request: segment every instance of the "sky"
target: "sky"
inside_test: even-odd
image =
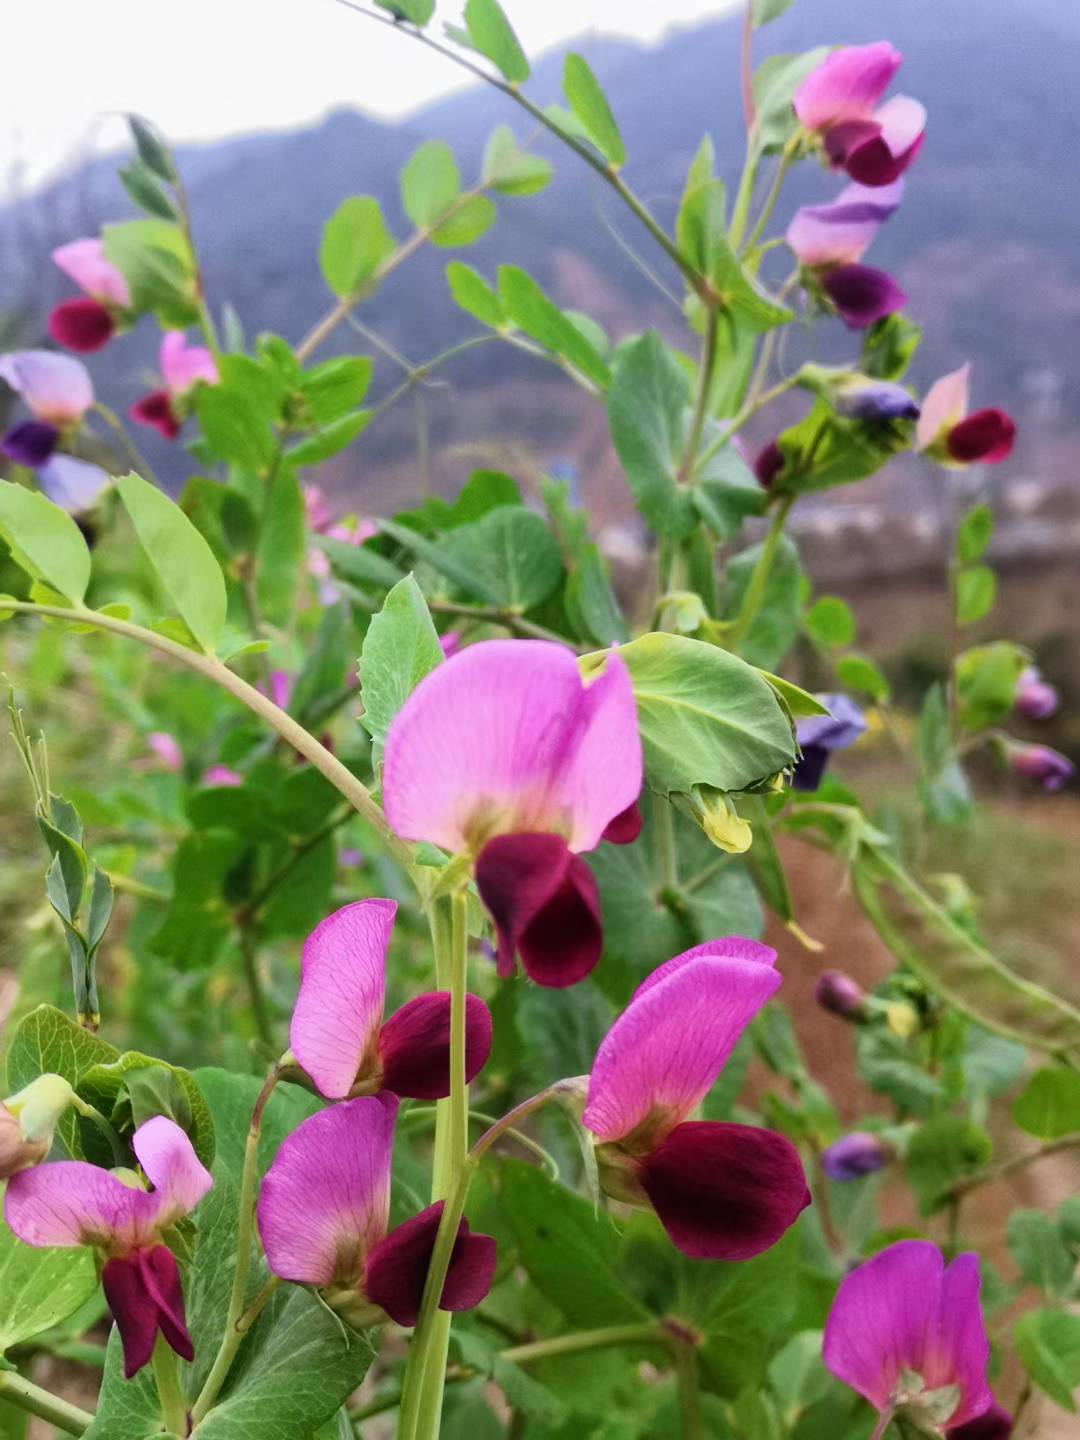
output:
[[[263,129],[296,127],[342,105],[358,107],[382,118],[398,117],[461,86],[464,77],[450,62],[348,10],[336,0],[15,0],[4,26],[8,57],[48,57],[48,63],[6,64],[0,102],[0,187],[22,189],[97,150],[124,142],[118,112],[135,111],[153,119],[173,141],[206,140]],[[534,55],[557,42],[595,30],[653,40],[673,25],[691,23],[733,8],[733,0],[503,0],[527,53]],[[459,22],[464,0],[439,0],[431,33],[441,35],[441,21]]]

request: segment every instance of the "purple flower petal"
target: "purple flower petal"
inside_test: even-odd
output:
[[[774,1245],[811,1201],[798,1152],[786,1137],[757,1127],[709,1122],[684,1122],[641,1161],[638,1178],[675,1247],[692,1259],[744,1260]]]
[[[821,279],[822,288],[845,323],[852,329],[865,328],[886,316],[902,309],[908,298],[906,292],[885,272],[857,264],[847,264],[825,273]]]
[[[0,355],[0,377],[20,395],[35,419],[59,426],[79,419],[94,402],[92,382],[84,364],[73,357],[43,350],[30,350]]]
[[[1010,416],[999,409],[988,408],[975,412],[952,426],[946,434],[945,443],[949,456],[958,463],[998,463],[1011,453],[1015,439],[1016,427]]]
[[[363,1288],[367,1298],[384,1309],[400,1326],[416,1325],[428,1270],[444,1205],[439,1201],[394,1229],[370,1253],[364,1275]],[[461,1220],[440,1300],[440,1308],[449,1311],[464,1311],[478,1305],[489,1292],[494,1276],[497,1257],[495,1240],[488,1236],[471,1233],[466,1221]]]
[[[1068,757],[1047,746],[1039,745],[1015,745],[1009,749],[1009,763],[1016,773],[1040,785],[1045,791],[1053,793],[1063,789],[1075,775],[1075,766]]]
[[[950,1426],[948,1433],[950,1440],[1009,1440],[1013,1429],[1013,1418],[1002,1406],[995,1403],[981,1415],[958,1426]]]
[[[402,1097],[427,1100],[442,1099],[450,1094],[450,991],[439,991],[420,995],[409,1001],[384,1022],[378,1038],[383,1087]],[[492,1041],[492,1021],[487,1005],[477,995],[467,994],[466,999],[465,1077],[470,1083],[482,1069],[490,1053]]]
[[[44,465],[53,453],[60,435],[55,426],[45,422],[30,420],[20,422],[10,428],[0,441],[0,453],[16,464],[35,470]]]
[[[174,1351],[190,1363],[194,1358],[194,1348],[186,1323],[181,1283],[175,1258],[165,1245],[156,1246],[106,1261],[101,1277],[104,1294],[122,1339],[125,1378],[130,1379],[150,1361],[159,1330]]]
[[[903,192],[903,181],[898,181],[894,186],[884,187],[847,186],[832,204],[802,207],[797,211],[786,233],[786,242],[803,266],[810,269],[853,263],[861,259],[880,227],[898,208]]]
[[[861,46],[842,47],[831,54],[802,81],[794,96],[794,108],[799,121],[809,131],[824,131],[840,122],[868,116],[890,83],[902,60],[902,54],[885,41]]]
[[[824,1149],[821,1156],[822,1167],[828,1178],[842,1182],[851,1181],[877,1172],[889,1164],[892,1158],[892,1151],[878,1136],[868,1132],[855,1131],[845,1136]]]
[[[596,882],[586,863],[572,853],[561,836],[548,834],[498,835],[483,847],[475,863],[477,889],[494,920],[498,935],[498,970],[503,977],[512,973],[515,954],[519,954],[526,973],[538,984],[560,989],[578,982],[593,969],[601,954],[603,939]]]
[[[43,493],[55,504],[72,514],[78,514],[89,509],[109,483],[110,477],[97,465],[63,454],[54,454],[37,472],[36,478]]]
[[[916,449],[926,450],[954,425],[967,414],[971,365],[966,364],[958,369],[938,379],[931,387],[922,401],[920,417],[916,429]]]
[[[866,731],[867,723],[861,709],[845,694],[838,692],[818,693],[815,697],[830,712],[826,715],[817,715],[799,718],[796,723],[796,737],[800,746],[819,745],[831,750],[846,748],[856,742]]]
[[[51,337],[66,348],[83,353],[92,352],[102,348],[110,340],[115,330],[115,323],[109,310],[97,300],[88,298],[79,298],[64,301],[55,306],[48,319],[48,331]]]
[[[601,838],[611,844],[623,845],[632,843],[638,838],[643,824],[641,812],[636,800],[607,824]]]

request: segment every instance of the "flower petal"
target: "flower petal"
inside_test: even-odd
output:
[[[664,962],[650,973],[636,988],[631,998],[632,1002],[692,962],[703,958],[742,960],[773,967],[778,957],[774,948],[746,937],[732,935],[708,940]]]
[[[786,233],[786,242],[805,268],[851,263],[859,260],[874,238],[879,228],[897,210],[903,191],[903,181],[898,181],[894,185],[875,188],[856,185],[848,185],[832,204],[802,207],[797,211]]]
[[[854,743],[867,731],[867,723],[859,706],[842,692],[818,693],[815,698],[828,709],[829,714],[803,717],[796,722],[796,737],[800,746],[819,745],[831,750],[846,748]]]
[[[677,1126],[663,1143],[645,1157],[639,1168],[640,1182],[672,1242],[684,1254],[693,1259],[744,1260],[774,1245],[811,1201],[798,1152],[786,1137],[758,1127],[710,1122],[686,1122]]]
[[[308,1118],[283,1141],[261,1185],[257,1209],[258,1228],[271,1270],[281,1278],[298,1283],[325,1286],[336,1280],[350,1284],[360,1277],[367,1253],[385,1233],[389,1207],[390,1166],[397,1098],[385,1092],[378,1096],[357,1098],[328,1108]]]
[[[302,953],[300,987],[290,1026],[290,1046],[293,1054],[323,1095],[337,1100],[346,1096],[357,1078],[362,1062],[373,1047],[383,1013],[386,957],[397,906],[389,899],[367,899],[343,907],[321,922],[305,941]]]
[[[608,843],[621,845],[634,843],[641,831],[643,822],[638,802],[635,801],[606,825],[601,838]]]
[[[437,991],[415,997],[397,1011],[383,1024],[379,1037],[383,1087],[402,1097],[429,1100],[444,1098],[450,1094],[450,991]],[[465,1078],[470,1083],[484,1066],[490,1053],[492,1041],[492,1022],[488,1007],[479,996],[467,994],[465,1014]]]
[[[8,1181],[4,1201],[4,1217],[11,1230],[25,1243],[36,1247],[97,1245],[104,1248],[116,1242],[129,1246],[152,1241],[158,1208],[157,1197],[126,1185],[108,1171],[80,1161],[59,1161],[20,1171]]]
[[[560,989],[584,978],[599,960],[603,938],[596,881],[585,862],[571,853],[563,839],[555,834],[498,835],[482,848],[475,865],[476,886],[495,922],[498,935],[498,965],[500,976],[512,973],[515,953],[520,955],[525,972],[539,984]]]
[[[927,113],[925,108],[918,100],[898,94],[875,111],[874,120],[880,125],[882,137],[892,156],[906,168],[914,158],[922,144],[927,123]]]
[[[802,81],[794,96],[794,107],[797,117],[808,131],[822,131],[840,121],[867,116],[888,86],[902,61],[902,54],[886,41],[866,45],[842,47],[831,54]]]
[[[1015,439],[1016,427],[1010,416],[999,409],[988,408],[977,411],[955,424],[946,435],[946,448],[950,457],[961,464],[980,463],[998,463],[1011,453]]]
[[[627,666],[616,653],[608,656],[605,668],[579,695],[575,734],[556,786],[560,808],[571,817],[570,848],[577,852],[593,850],[609,825],[636,803],[642,786],[642,753],[634,695]]]
[[[153,1187],[153,1198],[157,1204],[156,1226],[163,1231],[194,1209],[213,1184],[212,1177],[198,1159],[188,1136],[180,1126],[166,1116],[156,1116],[147,1121],[136,1130],[132,1139],[132,1146],[142,1168]]]
[[[989,1347],[980,1304],[980,1263],[977,1254],[967,1252],[959,1255],[945,1268],[935,1326],[928,1337],[922,1365],[919,1370],[930,1389],[951,1384],[959,1385],[961,1395],[960,1403],[949,1420],[950,1427],[961,1425],[984,1413],[994,1401],[986,1377]]]
[[[602,1141],[622,1141],[646,1121],[664,1129],[678,1124],[708,1092],[747,1024],[777,989],[782,981],[770,962],[775,953],[734,936],[734,942],[712,942],[676,958],[644,983],[602,1041],[591,1071],[583,1123]]]
[[[167,331],[162,339],[159,351],[159,369],[168,392],[177,396],[184,394],[200,381],[213,385],[218,381],[217,367],[211,352],[202,346],[189,345],[183,333],[176,331]]]
[[[111,314],[99,300],[88,298],[77,298],[60,302],[50,313],[47,326],[49,335],[60,344],[76,352],[91,352],[102,348],[115,332],[115,324]]]
[[[1009,1440],[1013,1429],[1013,1417],[1001,1406],[995,1403],[980,1415],[957,1426],[950,1425],[948,1433],[950,1440]]]
[[[35,472],[38,483],[43,493],[55,504],[72,514],[78,514],[89,509],[110,482],[110,476],[98,466],[65,454],[55,454]]]
[[[151,1358],[159,1329],[172,1349],[187,1361],[194,1360],[194,1348],[186,1323],[181,1285],[175,1258],[165,1245],[157,1245],[125,1256],[111,1259],[103,1267],[101,1279],[106,1299],[121,1336],[124,1355],[124,1376],[130,1380]]]
[[[945,431],[952,427],[967,414],[971,365],[966,364],[958,369],[938,379],[931,387],[922,401],[920,418],[916,427],[916,449],[925,450]]]
[[[25,420],[17,423],[8,430],[0,441],[0,453],[18,465],[35,470],[44,465],[54,452],[59,436],[57,428],[50,423],[34,420]]]
[[[885,272],[859,264],[846,264],[826,273],[821,280],[822,287],[847,326],[853,329],[865,328],[886,316],[902,309],[908,297],[894,279]]]
[[[401,1326],[414,1326],[417,1320],[428,1270],[444,1205],[439,1201],[394,1229],[372,1251],[368,1258],[363,1284],[364,1293],[369,1300],[379,1305]],[[456,1312],[472,1308],[486,1297],[493,1281],[497,1257],[495,1241],[489,1236],[471,1233],[467,1221],[461,1220],[438,1308]]]
[[[124,308],[131,304],[130,289],[121,271],[106,259],[102,240],[97,237],[84,237],[68,243],[53,250],[52,259],[86,294],[99,300],[111,301]]]
[[[181,431],[181,423],[173,409],[169,390],[161,388],[147,393],[134,402],[128,409],[129,418],[135,422],[155,429],[167,440],[174,440]]]
[[[74,357],[43,350],[31,350],[0,355],[0,377],[19,394],[35,418],[59,426],[80,418],[94,402],[93,386],[85,365]]]

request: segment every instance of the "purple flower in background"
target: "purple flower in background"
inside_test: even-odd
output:
[[[1014,707],[1018,713],[1031,720],[1043,720],[1052,717],[1059,708],[1060,698],[1057,689],[1044,680],[1038,668],[1030,665],[1020,674],[1014,698]]]
[[[833,203],[799,208],[788,228],[785,238],[804,272],[821,289],[850,328],[862,328],[903,307],[909,297],[887,273],[858,263],[883,223],[897,210],[903,193],[903,182],[899,179],[892,184],[874,188],[857,184],[846,187]]]
[[[832,404],[837,413],[846,418],[869,422],[903,419],[916,420],[920,413],[919,405],[901,384],[854,375],[837,383],[832,392]]]
[[[866,328],[883,318],[902,309],[908,298],[906,292],[885,272],[864,265],[843,265],[824,273],[821,279],[821,287],[846,325],[852,329]]]
[[[938,1247],[926,1241],[907,1240],[894,1244],[851,1272],[839,1286],[824,1330],[823,1357],[826,1368],[883,1414],[896,1407],[917,1421],[957,1436],[961,1427],[985,1414],[994,1402],[986,1377],[989,1348],[979,1302],[979,1262],[976,1254],[963,1253],[946,1266]]]
[[[927,112],[919,102],[900,95],[878,107],[878,103],[902,62],[902,55],[886,41],[866,45],[842,47],[834,51],[802,81],[793,98],[794,111],[805,130],[819,138],[831,168],[844,169],[853,180],[870,187],[890,186],[911,165],[923,143]]]
[[[1051,748],[1043,745],[1022,745],[1013,743],[1009,745],[1007,753],[1009,764],[1015,773],[1040,785],[1043,790],[1052,793],[1063,789],[1075,775],[1075,765],[1066,756]]]
[[[815,986],[814,994],[818,1004],[824,1009],[845,1019],[859,1021],[865,1018],[867,1013],[865,993],[857,981],[843,972],[835,970],[826,970],[820,977]]]
[[[893,1157],[893,1151],[880,1137],[869,1132],[852,1132],[826,1148],[821,1155],[822,1168],[827,1176],[836,1181],[846,1182],[872,1174],[888,1165]]]
[[[791,782],[792,788],[804,791],[815,791],[820,784],[830,755],[833,751],[850,747],[867,730],[867,724],[859,707],[844,694],[830,693],[815,696],[830,711],[828,715],[802,717],[796,723],[796,737],[801,750],[801,755],[794,769]]]
[[[23,400],[34,419],[16,422],[0,440],[0,453],[15,463],[33,470],[43,492],[57,505],[72,513],[86,510],[92,505],[109,480],[102,468],[58,451],[66,430],[77,424],[94,402],[93,385],[83,363],[73,357],[40,350],[9,353],[0,357],[0,376]]]

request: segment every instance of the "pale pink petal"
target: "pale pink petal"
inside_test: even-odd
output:
[[[183,769],[183,756],[179,745],[174,736],[166,732],[151,732],[147,737],[147,745],[162,762],[168,770],[177,773]]]
[[[60,426],[79,419],[94,402],[92,382],[84,364],[72,356],[41,350],[30,350],[0,355],[0,377],[21,396],[31,413],[38,419]]]
[[[385,1235],[388,1221],[391,1153],[398,1100],[385,1092],[375,1097],[363,1097],[329,1107],[306,1120],[283,1141],[262,1183],[257,1208],[258,1228],[271,1270],[281,1278],[298,1283],[325,1286],[334,1281],[354,1283],[362,1273],[367,1252]]]
[[[366,1053],[373,1051],[384,1008],[386,954],[397,908],[393,900],[368,899],[345,906],[320,923],[303,944],[300,987],[290,1026],[290,1045],[293,1055],[325,1097],[339,1099],[349,1094]]]
[[[900,157],[905,155],[921,142],[927,123],[927,113],[925,107],[915,99],[905,96],[895,96],[875,111],[873,119],[881,126],[882,136],[893,156]]]
[[[933,384],[922,401],[920,417],[916,427],[916,448],[922,450],[933,444],[938,437],[967,414],[971,364],[965,364],[957,370],[942,377]]]
[[[802,82],[794,96],[795,112],[803,126],[809,131],[821,131],[838,122],[868,117],[891,81],[902,60],[902,55],[887,42],[876,42],[865,46],[843,47],[835,51]]]
[[[601,1043],[591,1073],[583,1123],[602,1141],[621,1141],[648,1118],[663,1131],[683,1120],[709,1090],[747,1024],[779,987],[781,978],[764,957],[740,958],[701,953],[677,957],[663,976],[643,985]]]
[[[4,1202],[4,1217],[11,1230],[26,1244],[39,1247],[96,1245],[104,1247],[118,1240],[122,1245],[148,1243],[153,1239],[158,1205],[155,1197],[142,1190],[128,1187],[108,1171],[80,1161],[46,1163],[19,1172],[8,1181]]]
[[[52,252],[52,259],[87,295],[102,301],[109,301],[126,308],[131,304],[130,292],[126,279],[117,267],[106,259],[102,239],[95,237],[85,237],[59,247]]]
[[[555,788],[560,808],[571,817],[572,830],[568,838],[570,850],[581,852],[595,849],[609,823],[636,802],[642,786],[642,755],[635,701],[629,673],[619,655],[609,655],[603,673],[591,681],[579,702],[578,734],[567,751],[567,761]]]
[[[162,338],[159,353],[159,369],[168,391],[175,396],[181,396],[199,381],[214,385],[218,379],[217,367],[210,351],[202,347],[188,344],[184,335],[177,331],[167,331]]]
[[[156,1227],[160,1230],[166,1229],[194,1209],[213,1184],[212,1177],[198,1159],[188,1136],[183,1129],[167,1117],[159,1115],[148,1120],[135,1131],[132,1141],[134,1152],[147,1178],[153,1187],[152,1197],[157,1206]]]

